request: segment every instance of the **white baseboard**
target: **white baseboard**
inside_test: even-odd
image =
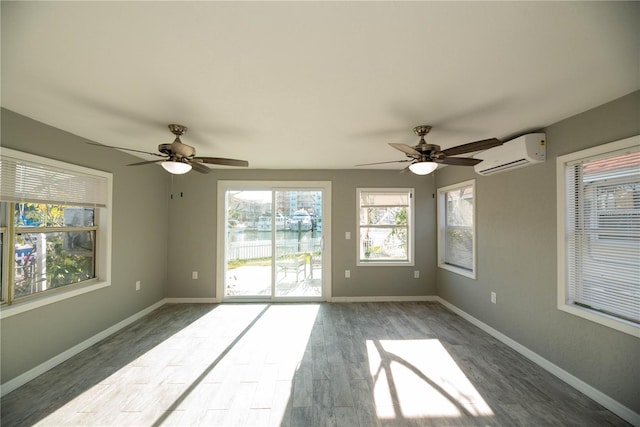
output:
[[[0,396],[3,396],[18,388],[42,374],[104,339],[148,314],[165,304],[166,300],[163,299],[108,328],[46,361],[24,373],[8,381],[0,386]]]
[[[445,300],[437,296],[438,301],[447,308],[481,329],[519,353],[590,398],[625,420],[635,426],[640,426],[640,415],[607,395],[603,393],[546,359],[524,346]]]
[[[369,297],[334,297],[330,298],[329,302],[339,303],[360,302],[412,302],[439,301],[438,296],[371,296]]]
[[[185,303],[205,303],[209,304],[214,303],[220,303],[220,301],[216,298],[165,298],[165,302],[168,303],[174,304]]]

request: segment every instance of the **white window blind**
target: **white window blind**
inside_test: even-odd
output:
[[[84,170],[86,168],[46,159],[46,162],[35,156],[3,148],[0,154],[0,200],[14,202],[27,202],[47,204],[58,204],[78,206],[106,207],[108,198],[108,178]]]
[[[566,303],[584,307],[632,322],[640,323],[640,148],[637,147],[568,162],[565,169],[566,203]]]

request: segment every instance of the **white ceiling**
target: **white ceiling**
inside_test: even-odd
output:
[[[404,155],[388,146],[387,142],[418,143],[412,128],[423,123],[435,127],[426,140],[445,148],[490,137],[507,138],[534,130],[640,89],[640,2],[603,2],[68,2],[2,2],[2,107],[100,143],[150,151],[174,139],[165,125],[176,122],[190,127],[182,141],[196,147],[198,155],[246,159],[252,168],[287,169],[352,169],[355,164],[404,159]],[[404,164],[376,165],[376,168],[404,168]]]

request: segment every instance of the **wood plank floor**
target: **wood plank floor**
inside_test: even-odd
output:
[[[624,421],[471,324],[436,303],[376,303],[326,304],[277,304],[166,305],[4,397],[1,401],[1,426],[157,426],[161,425],[250,426],[543,426],[592,426],[627,425]]]

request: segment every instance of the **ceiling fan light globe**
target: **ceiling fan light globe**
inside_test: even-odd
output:
[[[409,168],[412,173],[419,175],[427,175],[433,172],[438,166],[438,164],[434,162],[418,162],[410,165]]]
[[[165,161],[160,164],[164,169],[170,173],[175,174],[184,174],[190,171],[193,168],[190,164],[177,161]]]

